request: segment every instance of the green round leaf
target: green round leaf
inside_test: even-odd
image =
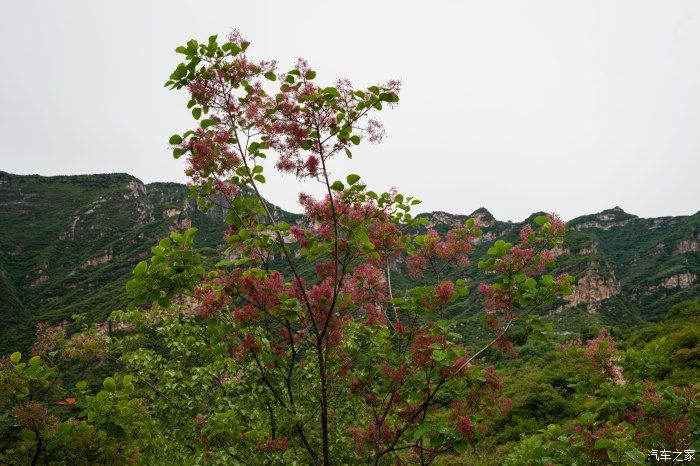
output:
[[[114,392],[116,389],[116,384],[115,379],[111,377],[106,377],[103,382],[103,386],[106,390],[110,392]]]
[[[641,464],[645,463],[647,456],[647,455],[638,450],[632,450],[626,452],[626,455],[633,460],[636,464]]]

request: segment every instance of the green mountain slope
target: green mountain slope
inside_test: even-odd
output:
[[[20,300],[13,282],[2,264],[0,262],[0,316],[7,316],[5,328],[0,328],[0,332],[7,329],[12,326],[19,324],[27,320],[29,316],[26,310]]]
[[[118,174],[59,177],[19,176],[0,172],[0,227],[4,233],[0,237],[0,265],[4,271],[0,281],[0,352],[6,352],[9,348],[23,346],[31,337],[35,323],[42,320],[60,321],[76,313],[86,313],[91,320],[103,320],[112,310],[126,304],[124,285],[136,263],[149,255],[151,246],[169,231],[180,230],[195,222],[206,232],[198,239],[205,245],[208,238],[214,244],[219,241],[224,230],[223,212],[214,210],[205,215],[198,212],[195,203],[187,200],[188,191],[185,186],[172,183],[159,183],[147,186],[128,174]]]
[[[197,225],[199,246],[220,248],[225,225],[223,208],[214,208],[204,215],[188,197],[187,187],[174,183],[155,183],[146,185],[130,175],[117,174],[45,177],[35,175],[23,176],[0,172],[0,291],[0,354],[30,344],[36,322],[46,320],[55,322],[65,320],[75,313],[85,313],[90,321],[102,321],[112,310],[126,305],[124,285],[136,263],[149,255],[151,246],[169,232]],[[615,208],[569,221],[570,229],[555,272],[566,271],[577,275],[578,285],[573,296],[547,310],[546,317],[561,331],[589,334],[602,325],[633,327],[662,318],[674,303],[700,297],[697,277],[700,273],[700,212],[692,216],[642,219]],[[470,216],[480,218],[485,233],[473,258],[481,257],[490,243],[497,238],[515,239],[523,223],[499,222],[483,207],[468,216],[436,212],[424,214],[432,228],[444,233],[453,224]],[[479,318],[479,296],[473,295],[452,307],[452,314],[463,318],[465,333],[487,334]],[[405,288],[420,282],[409,278],[398,265],[392,277],[393,286]],[[299,222],[299,216],[275,207],[275,213],[290,223]],[[476,282],[482,278],[473,263],[471,274]]]
[[[649,322],[662,319],[673,305],[681,301],[700,297],[700,285],[697,279],[700,274],[700,212],[690,216],[643,219],[627,213],[618,207],[601,212],[568,221],[570,228],[556,266],[550,273],[568,272],[578,279],[574,295],[544,311],[544,315],[559,331],[592,336],[603,325],[624,328],[638,328]],[[456,221],[462,221],[468,217],[480,217],[485,227],[484,239],[477,248],[475,258],[482,257],[489,244],[498,237],[514,241],[523,224],[532,220],[534,214],[522,223],[502,222],[496,220],[483,208],[467,216],[451,215],[442,212],[423,214],[429,221],[429,225],[439,231],[445,231]],[[471,296],[466,300],[453,306],[453,315],[460,315],[466,330],[486,335],[486,331],[481,323],[479,297]],[[472,275],[477,280],[482,276],[473,264]]]

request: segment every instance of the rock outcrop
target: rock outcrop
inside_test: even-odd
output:
[[[589,313],[596,312],[601,302],[620,294],[620,283],[611,270],[607,276],[603,276],[591,266],[583,275],[579,277],[575,286],[573,294],[565,298],[566,303],[555,310],[555,312],[560,312],[566,309],[581,305],[585,305]]]
[[[676,255],[700,251],[700,242],[694,239],[684,239],[677,244],[674,250],[673,254]]]
[[[673,288],[682,288],[682,289],[690,287],[694,283],[697,278],[695,274],[688,271],[684,271],[686,272],[679,273],[666,278],[660,283],[660,286],[668,289]]]

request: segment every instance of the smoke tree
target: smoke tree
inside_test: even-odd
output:
[[[534,310],[571,290],[572,277],[544,274],[567,228],[556,216],[537,216],[534,226],[524,227],[516,244],[497,240],[479,264],[493,279],[479,286],[493,334],[478,351],[467,351],[471,331],[458,333],[447,309],[468,294],[467,265],[481,234],[478,220],[470,219],[441,236],[410,214],[419,201],[394,190],[380,193],[369,190],[358,174],[334,180],[331,169],[336,158],[353,156],[352,150],[364,141],[380,142],[385,132],[373,115],[399,102],[400,82],[392,81],[358,90],[345,78],[325,87],[316,83],[316,72],[302,59],[287,73],[277,73],[275,61],[254,61],[247,56],[248,43],[235,31],[221,45],[215,35],[202,45],[193,39],[176,50],[185,57],[165,85],[190,92],[189,106],[197,128],[171,137],[174,157],[187,156],[192,193],[203,210],[221,205],[227,213],[226,248],[218,258],[195,247],[196,228],[170,235],[153,248],[153,257],[137,265],[126,289],[134,300],[129,310],[113,312],[116,332],[109,337],[93,328],[68,340],[61,329],[43,328],[44,342],[25,363],[18,352],[0,363],[0,418],[3,434],[1,461],[34,464],[58,462],[160,464],[213,462],[243,464],[431,464],[438,456],[472,450],[498,413],[509,407],[501,392],[503,378],[491,367],[481,365],[481,356],[493,346],[508,351],[507,331],[518,321],[541,330]],[[321,183],[326,193],[319,198],[303,193],[298,196],[305,213],[291,224],[265,201],[265,161],[269,156],[275,169],[296,178]],[[88,380],[62,384],[68,365],[85,364],[94,354],[104,358],[117,354],[122,373],[91,386]],[[400,291],[392,287],[392,273],[421,277],[422,286]]]
[[[477,358],[491,346],[507,347],[505,335],[510,325],[571,288],[571,277],[543,275],[544,268],[554,260],[553,248],[562,240],[566,225],[554,216],[538,217],[536,228],[525,227],[517,245],[498,240],[480,266],[493,273],[494,283],[481,286],[495,336],[482,349],[470,355],[443,311],[468,291],[461,276],[482,230],[474,219],[453,227],[444,238],[433,230],[417,235],[422,224],[409,213],[419,201],[392,190],[380,194],[368,189],[357,174],[333,180],[331,166],[337,157],[352,157],[352,150],[363,141],[379,142],[385,134],[374,114],[399,102],[400,82],[392,81],[357,90],[346,78],[325,87],[316,82],[316,72],[301,58],[289,72],[277,73],[275,61],[255,61],[247,55],[249,43],[236,31],[221,45],[215,35],[202,45],[193,39],[176,50],[185,56],[165,86],[190,91],[189,107],[198,127],[170,138],[175,158],[186,155],[192,192],[204,210],[218,204],[227,210],[226,250],[215,266],[193,248],[193,229],[162,241],[149,261],[140,262],[128,287],[137,305],[154,304],[148,312],[131,310],[116,316],[145,331],[125,339],[123,360],[137,382],[149,386],[161,419],[181,443],[209,458],[231,459],[247,464],[270,462],[326,464],[371,463],[429,464],[442,453],[467,451],[488,426],[490,413],[508,406],[499,394],[502,382],[493,369],[476,365]],[[302,192],[299,196],[304,218],[291,226],[266,204],[263,161],[274,156],[274,168],[302,180],[314,180],[324,185],[325,195],[318,199]],[[408,270],[414,276],[422,275],[433,283],[399,293],[391,287],[391,275]]]

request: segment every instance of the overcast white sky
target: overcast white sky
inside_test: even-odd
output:
[[[499,219],[521,220],[534,210],[558,211],[565,219],[619,205],[627,211],[644,217],[695,213],[700,206],[700,0],[465,1],[396,2],[268,1],[4,1],[0,2],[0,171],[42,175],[127,172],[145,181],[186,181],[183,162],[170,158],[167,137],[192,127],[185,92],[169,91],[162,86],[178,59],[173,49],[190,38],[205,39],[212,34],[223,36],[235,26],[251,41],[250,57],[278,59],[284,71],[301,55],[317,70],[319,83],[344,76],[363,86],[399,77],[404,84],[400,105],[380,114],[389,136],[380,146],[360,145],[351,163],[339,159],[333,173],[339,177],[353,171],[363,176],[371,188],[384,189],[394,186],[423,200],[422,209],[466,213],[484,205]],[[298,210],[296,195],[300,188],[292,177],[268,177],[266,197],[289,210]],[[317,192],[315,186],[304,186],[305,191]]]

